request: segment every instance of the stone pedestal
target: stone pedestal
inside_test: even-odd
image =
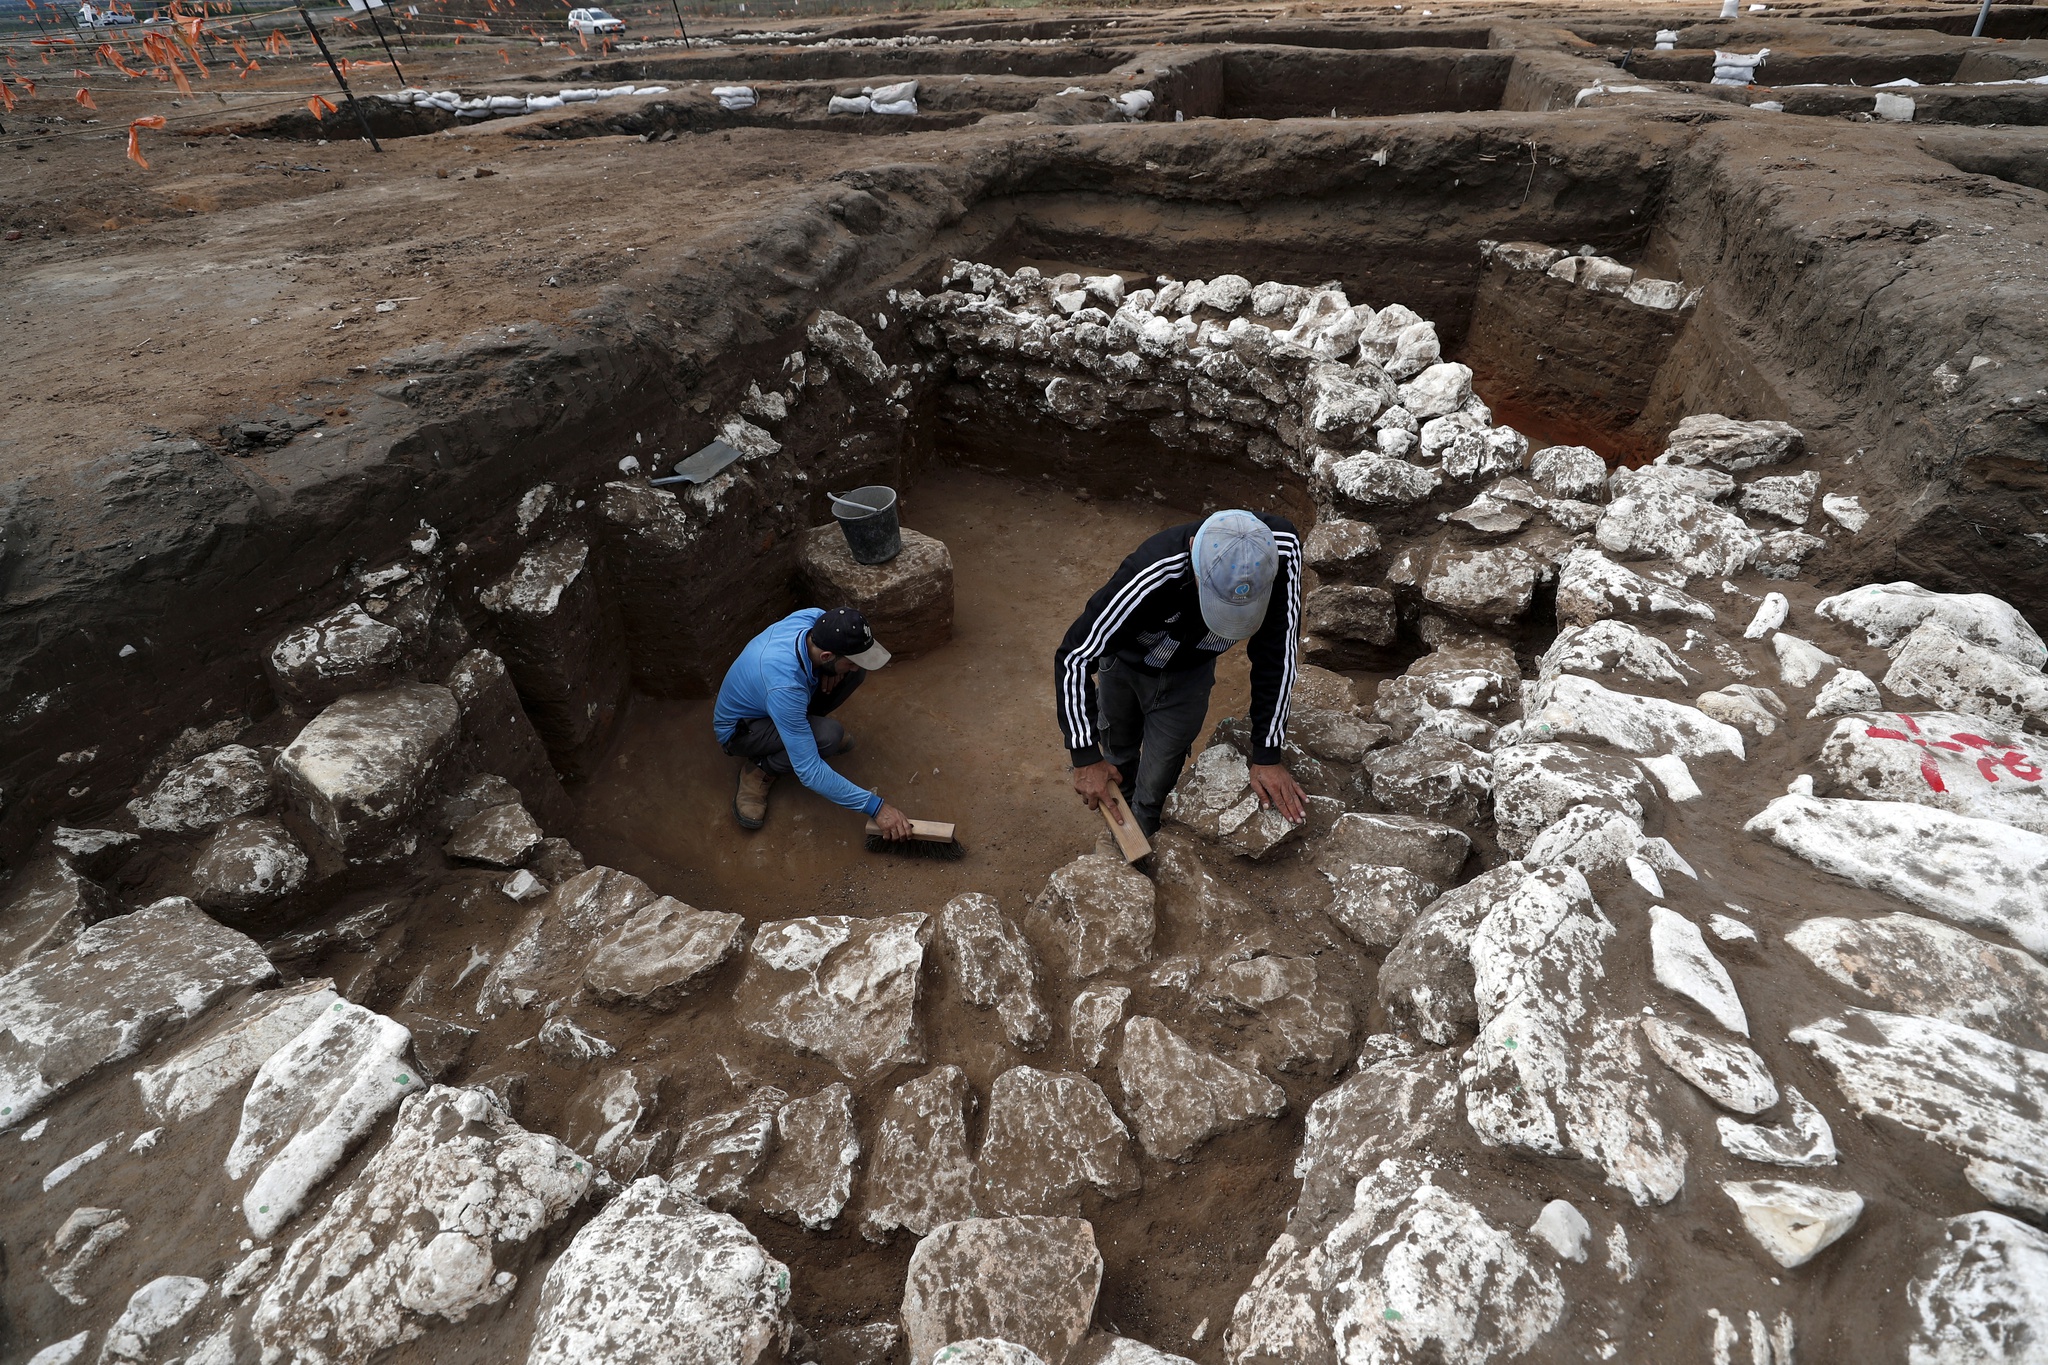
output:
[[[860,610],[868,619],[878,641],[896,657],[910,658],[930,651],[949,640],[953,614],[953,574],[950,553],[942,542],[907,528],[902,531],[903,550],[895,559],[880,565],[862,565],[852,558],[837,522],[813,528],[805,536],[799,566],[805,600],[827,609],[846,606]]]

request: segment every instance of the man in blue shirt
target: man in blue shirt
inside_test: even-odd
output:
[[[714,711],[714,731],[725,753],[744,759],[733,809],[742,829],[757,830],[765,823],[768,794],[777,776],[794,772],[806,787],[842,806],[873,818],[883,835],[893,841],[910,835],[909,819],[875,793],[862,790],[836,772],[824,759],[848,751],[853,744],[843,725],[828,715],[857,690],[867,671],[883,667],[889,660],[861,612],[850,608],[800,610],[771,625],[748,644],[726,673]]]

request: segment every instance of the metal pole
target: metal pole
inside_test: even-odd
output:
[[[1971,36],[1974,38],[1981,37],[1991,8],[1992,0],[1983,0]]]
[[[672,6],[675,10],[679,33],[683,38],[687,51],[691,46],[680,10],[678,0],[671,0]]]
[[[297,6],[308,31],[322,55],[326,60],[346,100],[357,116],[365,137],[370,141],[374,152],[381,153],[381,147],[378,143],[359,104],[354,98],[339,68],[320,35],[304,5]]]
[[[388,43],[375,16],[378,6],[372,5],[367,11],[373,26],[373,30],[387,54],[402,85],[406,82],[397,60]]]

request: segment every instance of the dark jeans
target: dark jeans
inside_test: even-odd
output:
[[[1157,833],[1163,803],[1174,787],[1206,717],[1215,675],[1214,658],[1198,668],[1152,675],[1140,671],[1112,656],[1099,665],[1096,681],[1098,725],[1103,756],[1120,769],[1127,800],[1139,824],[1148,837]]]
[[[759,768],[777,776],[790,775],[794,770],[779,732],[770,718],[752,718],[737,723],[731,739],[722,746],[727,755],[753,760]],[[856,671],[842,678],[831,694],[814,690],[808,710],[813,735],[820,755],[830,759],[850,746],[845,727],[839,722],[829,718],[829,713],[845,702],[859,687],[866,675],[865,671]]]

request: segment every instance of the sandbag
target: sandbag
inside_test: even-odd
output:
[[[829,101],[828,112],[835,114],[866,114],[871,112],[871,100],[868,95],[848,97],[835,96]]]

